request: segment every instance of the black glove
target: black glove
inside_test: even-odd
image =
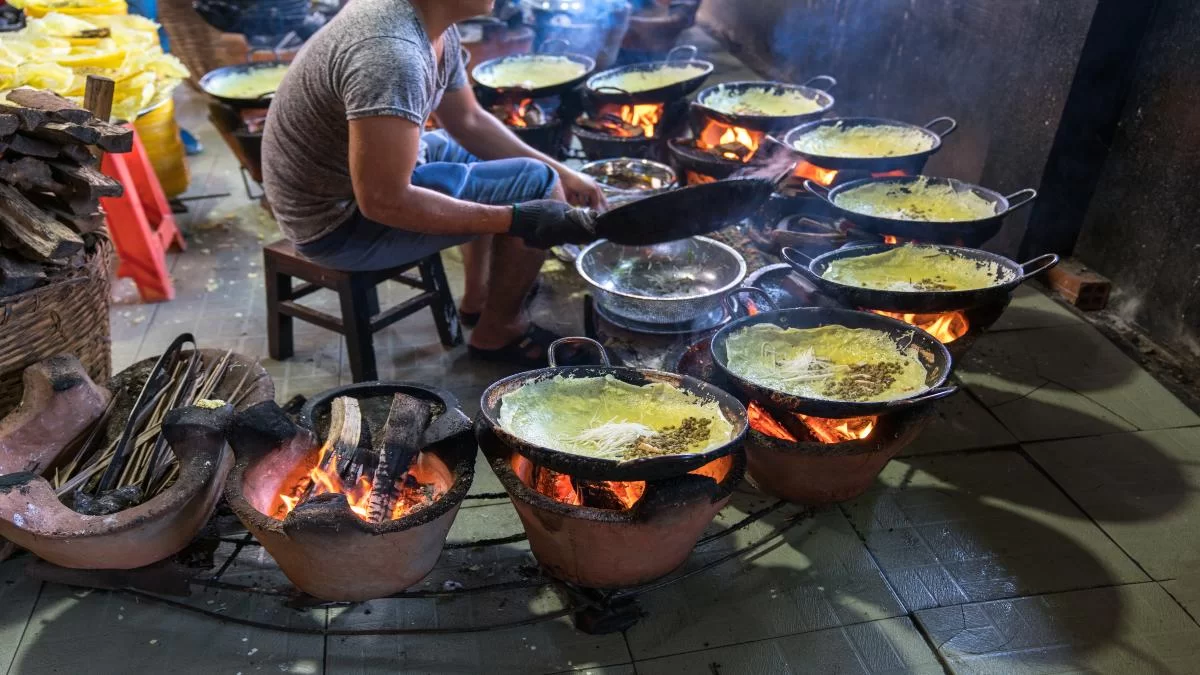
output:
[[[564,202],[553,200],[536,200],[513,205],[513,220],[509,233],[522,239],[531,247],[545,249],[564,244],[585,244],[596,240],[594,223],[595,215],[590,209],[572,207]]]

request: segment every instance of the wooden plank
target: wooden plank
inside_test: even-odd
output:
[[[85,125],[57,122],[49,122],[29,133],[34,137],[55,143],[59,145],[92,145],[97,143],[101,135],[101,131],[97,128]]]
[[[41,261],[58,260],[69,256],[83,248],[82,238],[72,230],[37,208],[34,204],[14,188],[0,182],[0,242],[31,259]]]
[[[9,141],[9,151],[23,155],[48,159],[58,157],[60,150],[60,145],[32,137],[23,132],[13,135]]]
[[[8,158],[0,160],[0,180],[23,191],[38,190],[54,191],[63,187],[52,178],[50,167],[45,161],[30,157],[20,157],[18,158]]]
[[[85,196],[89,199],[97,199],[101,197],[118,197],[124,194],[123,185],[90,166],[73,164],[59,161],[49,162],[49,167],[54,177],[75,189],[75,194],[79,196]]]
[[[99,120],[107,123],[111,117],[112,102],[115,95],[115,83],[112,79],[96,75],[88,75],[86,79],[83,106]]]
[[[75,197],[64,191],[53,193],[35,192],[27,193],[26,197],[37,206],[44,211],[50,212],[61,211],[77,216],[84,216],[92,214],[98,210],[98,206],[96,200]]]
[[[65,122],[84,123],[92,119],[92,113],[53,92],[26,88],[21,88],[9,92],[6,97],[8,101],[24,107],[46,112],[51,118]]]

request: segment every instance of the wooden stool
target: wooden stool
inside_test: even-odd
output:
[[[281,240],[264,247],[264,267],[267,303],[269,353],[272,359],[283,360],[294,355],[293,317],[329,329],[345,336],[354,382],[374,380],[378,378],[373,341],[373,333],[426,307],[431,308],[441,341],[448,348],[462,343],[461,328],[440,255],[436,253],[411,264],[373,272],[343,272],[324,267],[300,255],[290,241]],[[377,285],[390,279],[424,292],[384,311],[380,312]],[[341,318],[299,304],[294,301],[322,289],[334,290],[340,297]],[[305,282],[293,289],[292,278]],[[420,276],[405,274],[414,269]]]

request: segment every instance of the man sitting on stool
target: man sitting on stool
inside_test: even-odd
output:
[[[523,308],[536,280],[547,248],[568,243],[581,244],[594,240],[593,213],[584,207],[602,208],[604,199],[595,182],[526,145],[476,101],[464,69],[464,56],[454,22],[491,12],[492,0],[354,0],[310,39],[290,67],[270,106],[263,142],[264,184],[281,228],[303,255],[325,266],[345,271],[369,271],[399,266],[462,243],[467,284],[460,308],[466,324],[479,321],[468,341],[472,356],[530,367],[545,365],[547,345],[559,336],[531,324]],[[423,133],[426,120],[435,111],[443,131]]]

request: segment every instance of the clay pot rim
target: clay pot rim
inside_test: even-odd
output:
[[[311,415],[318,402],[361,391],[372,391],[387,387],[418,389],[436,396],[446,408],[442,416],[458,413],[464,420],[463,431],[448,436],[422,451],[434,454],[442,461],[455,477],[453,484],[444,494],[427,507],[399,518],[381,523],[368,523],[352,513],[347,505],[345,512],[358,530],[376,535],[384,535],[410,530],[432,522],[461,505],[473,483],[477,450],[471,433],[471,451],[457,447],[454,440],[470,431],[469,421],[456,397],[446,390],[413,382],[374,381],[335,387],[314,395],[305,406],[296,425],[296,434],[282,443],[294,442],[297,435],[306,435],[310,438],[309,445],[316,446],[320,442],[313,430],[303,423],[312,423]],[[287,537],[285,526],[292,514],[281,520],[259,511],[244,495],[245,472],[254,464],[275,453],[269,452],[248,456],[238,457],[227,479],[223,493],[231,508],[240,519],[253,524],[255,528]]]
[[[71,531],[35,532],[13,523],[16,527],[40,540],[56,541],[67,540],[97,540],[138,529],[148,521],[183,512],[184,506],[197,497],[227,464],[226,457],[230,455],[222,434],[220,443],[214,443],[189,457],[182,457],[172,443],[166,444],[181,464],[179,479],[160,494],[134,507],[106,515],[88,515],[79,513],[63,504],[54,494],[54,489],[46,478],[28,473],[29,478],[12,482],[10,489],[22,491],[34,484],[34,490],[44,490],[54,497],[40,507],[54,514],[53,518],[73,521],[79,524]],[[274,396],[274,387],[269,375],[259,362],[235,353],[230,356],[230,363],[237,363],[255,369],[257,373],[253,381],[255,385],[243,408]],[[209,411],[192,407],[177,409],[201,417],[213,417],[228,408],[232,415],[232,407],[227,403],[223,408]],[[146,359],[132,365],[113,378],[117,377],[155,359]],[[207,355],[224,356],[223,350],[200,349]],[[102,530],[96,531],[97,524],[104,526]],[[218,432],[223,430],[219,427],[213,427]],[[31,551],[38,554],[35,546]]]
[[[593,507],[569,505],[552,499],[527,486],[516,474],[509,464],[509,458],[496,453],[489,453],[485,447],[484,452],[494,473],[503,485],[511,500],[518,500],[535,508],[573,519],[594,522],[635,524],[640,521],[637,502],[633,508],[618,511]],[[708,496],[710,503],[715,503],[730,496],[745,476],[747,460],[744,450],[739,446],[727,455],[711,460],[715,462],[729,457],[733,463],[724,479],[715,485],[715,494]],[[629,482],[647,482],[647,493],[652,489],[652,484],[658,483],[665,490],[671,489],[670,483],[683,476],[692,475],[685,473],[678,477],[646,481],[624,481]],[[699,501],[700,496],[696,495],[688,501]]]

